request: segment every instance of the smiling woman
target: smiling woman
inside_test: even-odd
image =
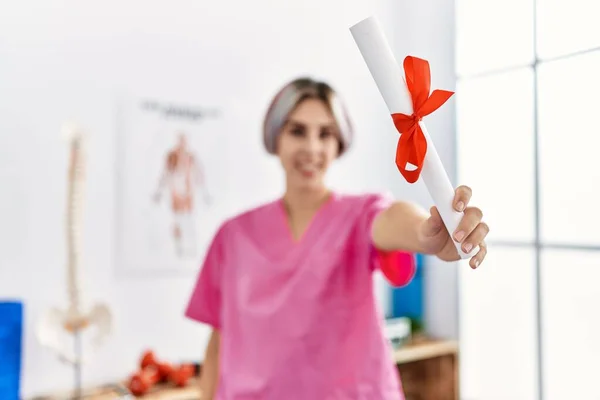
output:
[[[298,79],[285,86],[276,97],[266,115],[264,127],[264,138],[267,151],[278,156],[286,173],[288,188],[294,188],[301,191],[322,187],[323,178],[330,164],[350,146],[352,139],[352,128],[345,110],[331,87],[324,83],[305,79]]]
[[[413,278],[415,271],[413,258],[394,255],[418,252],[436,255],[445,260],[459,259],[454,243],[435,208],[431,215],[412,204],[394,201],[390,197],[378,194],[347,195],[331,191],[324,183],[329,166],[351,146],[353,133],[349,117],[335,91],[325,83],[302,77],[284,86],[274,98],[266,114],[264,125],[264,144],[269,153],[278,157],[285,173],[286,189],[282,197],[236,216],[223,223],[210,246],[187,308],[186,316],[214,327],[204,362],[202,387],[207,399],[231,400],[244,399],[359,399],[400,400],[404,398],[389,344],[384,334],[373,286],[373,271],[379,268],[393,285],[404,286]],[[481,210],[468,206],[454,238],[464,246],[481,245],[481,251],[470,260],[475,268],[484,258],[487,227],[480,222]],[[462,187],[456,190],[455,208],[468,204],[471,195],[470,188]]]
[[[280,90],[273,100],[267,112],[264,122],[264,143],[268,153],[277,154],[277,138],[286,127],[286,123],[294,122],[294,118],[300,118],[299,123],[300,127],[306,129],[307,126],[323,124],[325,129],[330,133],[334,133],[339,143],[339,156],[352,144],[353,131],[350,119],[345,108],[333,88],[324,82],[315,81],[309,78],[299,78],[289,83]],[[317,103],[321,118],[316,118],[309,111],[302,113],[297,108],[304,104],[304,100],[312,100]],[[296,115],[291,115],[294,110]],[[315,110],[314,106],[311,110]]]

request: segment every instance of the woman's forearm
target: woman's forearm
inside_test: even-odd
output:
[[[415,203],[401,202],[396,202],[378,214],[373,223],[371,235],[374,245],[381,250],[396,250],[433,255],[444,261],[456,261],[460,259],[456,246],[457,241],[462,243],[463,251],[468,252],[472,247],[481,244],[488,231],[487,225],[481,222],[482,213],[477,207],[465,207],[470,198],[470,189],[461,185],[457,190],[453,205],[456,212],[465,212],[456,232],[452,232],[452,237],[445,226],[437,207],[432,207],[429,213]],[[475,269],[485,256],[485,249],[478,258],[471,258],[471,267]]]
[[[200,381],[200,388],[202,395],[201,400],[213,400],[216,392],[219,377],[218,375],[219,349],[220,335],[217,330],[213,329],[206,349],[205,356],[202,366]]]
[[[388,208],[380,213],[374,220],[371,233],[373,241],[377,248],[387,251],[398,250],[410,252],[415,252],[427,254],[432,254],[432,251],[422,239],[420,233],[421,226],[427,219],[430,215],[423,209],[415,204],[407,202],[396,202]]]

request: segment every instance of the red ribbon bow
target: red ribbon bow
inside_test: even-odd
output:
[[[404,66],[406,82],[413,104],[413,115],[398,113],[391,114],[397,130],[401,133],[397,148],[396,159],[396,164],[400,172],[409,183],[413,183],[417,181],[420,175],[427,150],[427,142],[419,123],[423,117],[430,114],[444,104],[455,92],[440,90],[434,90],[429,96],[431,81],[430,70],[428,61],[411,56],[407,56],[404,60]],[[415,170],[407,170],[407,163],[415,165]]]

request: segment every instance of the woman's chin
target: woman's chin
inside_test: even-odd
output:
[[[295,177],[292,185],[298,189],[303,190],[318,190],[323,188],[323,180],[321,174],[316,174],[308,176],[304,174]]]

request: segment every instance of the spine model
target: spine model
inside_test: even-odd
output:
[[[112,316],[109,306],[103,303],[97,303],[89,307],[83,304],[84,293],[81,280],[82,252],[83,211],[86,156],[84,150],[84,136],[78,127],[70,125],[65,127],[64,133],[68,141],[70,154],[68,170],[66,216],[66,250],[67,255],[66,268],[67,308],[63,309],[52,307],[43,315],[36,331],[38,341],[44,346],[56,353],[60,360],[72,365],[79,369],[86,355],[86,359],[97,350],[110,334],[112,326]],[[90,339],[83,335],[91,327],[94,334]],[[69,340],[64,340],[64,334],[73,340],[74,344],[69,344]]]
[[[71,140],[68,190],[67,213],[67,252],[68,254],[67,267],[68,312],[69,316],[66,328],[70,331],[81,329],[86,325],[85,320],[81,314],[81,298],[80,265],[82,249],[82,231],[83,203],[85,176],[85,157],[81,135],[77,135]]]

